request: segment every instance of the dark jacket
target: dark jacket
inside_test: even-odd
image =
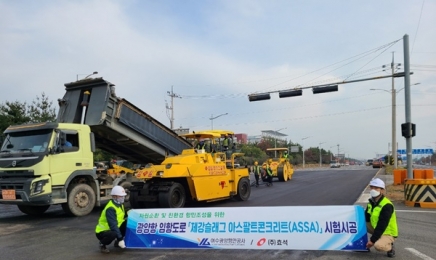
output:
[[[374,243],[380,238],[386,229],[388,225],[392,215],[394,211],[394,208],[392,204],[387,204],[381,209],[379,219],[377,225],[374,229],[374,233],[372,235],[370,239],[371,242]],[[369,199],[369,203],[371,204],[373,208],[377,207],[379,203],[383,200],[384,196],[383,194],[378,201],[379,202],[374,202],[372,198]],[[365,211],[365,216],[366,222],[370,222],[370,220],[371,212],[368,212],[368,206]]]
[[[117,218],[115,209],[113,207],[109,207],[106,211],[106,218],[109,225],[111,231],[116,232],[117,236],[117,239],[121,240],[123,237],[123,236],[118,226]],[[113,204],[118,207],[120,207],[122,206],[114,202]]]

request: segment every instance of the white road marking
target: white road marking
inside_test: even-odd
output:
[[[416,256],[424,260],[436,260],[420,252],[413,248],[404,248]]]
[[[412,210],[395,210],[398,212],[406,212],[421,213],[436,213],[436,211],[428,211]]]

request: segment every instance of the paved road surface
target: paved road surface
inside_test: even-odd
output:
[[[59,206],[54,206],[44,215],[36,218],[24,215],[17,210],[15,206],[0,205],[0,259],[7,259],[62,260],[77,259],[117,259],[121,257],[131,259],[163,259],[167,260],[186,259],[206,259],[210,260],[237,259],[263,260],[270,259],[386,259],[385,254],[376,252],[366,253],[334,251],[310,251],[288,250],[284,251],[268,250],[175,250],[149,249],[145,250],[119,249],[113,249],[109,255],[102,255],[98,249],[98,242],[94,234],[94,228],[100,212],[102,208],[95,209],[90,215],[83,217],[66,217]],[[349,168],[336,169],[315,169],[297,170],[292,180],[285,183],[275,182],[273,187],[260,186],[252,189],[252,195],[249,201],[245,202],[228,201],[209,204],[214,207],[261,206],[337,205],[353,205],[365,191],[366,186],[370,179],[376,174],[377,170],[369,167]],[[402,205],[396,205],[397,213],[400,229],[400,238],[396,241],[397,253],[396,259],[423,259],[427,256],[427,260],[436,259],[436,210],[425,210],[418,208],[409,208]]]

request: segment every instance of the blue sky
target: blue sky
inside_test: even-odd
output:
[[[316,147],[321,143],[322,148],[336,152],[339,143],[341,153],[364,159],[387,152],[391,139],[391,78],[341,85],[338,92],[314,95],[310,89],[305,89],[301,97],[281,99],[274,92],[269,101],[249,102],[247,94],[288,89],[351,79],[365,78],[390,74],[381,70],[382,65],[390,65],[394,51],[396,62],[403,63],[403,35],[409,34],[411,69],[415,74],[411,77],[412,89],[412,122],[417,125],[417,136],[413,138],[413,148],[435,148],[436,108],[436,29],[436,2],[420,0],[354,1],[101,1],[0,1],[0,63],[2,74],[0,103],[17,100],[30,102],[44,91],[53,102],[64,95],[64,85],[97,70],[99,76],[115,84],[118,96],[128,100],[166,125],[170,126],[165,105],[171,101],[166,92],[172,89],[181,97],[174,100],[175,126],[199,130],[211,128],[211,116],[229,113],[213,121],[214,129],[228,129],[253,136],[260,135],[262,130],[279,130],[294,142],[303,143],[305,147]],[[395,79],[395,89],[400,90],[397,96],[397,140],[400,148],[405,148],[405,140],[401,135],[400,123],[405,122],[404,79]],[[370,51],[393,42],[392,46],[375,51]],[[370,91],[371,87],[388,91]]]

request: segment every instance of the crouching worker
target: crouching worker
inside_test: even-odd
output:
[[[112,198],[107,204],[103,210],[97,224],[95,231],[96,235],[100,242],[100,251],[103,253],[108,253],[110,252],[106,245],[112,244],[112,241],[116,240],[114,243],[114,247],[126,248],[124,240],[124,238],[126,231],[126,216],[124,206],[124,201],[126,193],[123,187],[119,186],[114,186],[111,192]]]
[[[398,234],[398,228],[394,206],[388,198],[384,196],[385,188],[385,184],[379,177],[374,179],[369,182],[370,190],[370,199],[365,212],[368,232],[372,235],[367,244],[368,251],[373,245],[376,250],[387,252],[388,257],[395,257],[394,241]]]

